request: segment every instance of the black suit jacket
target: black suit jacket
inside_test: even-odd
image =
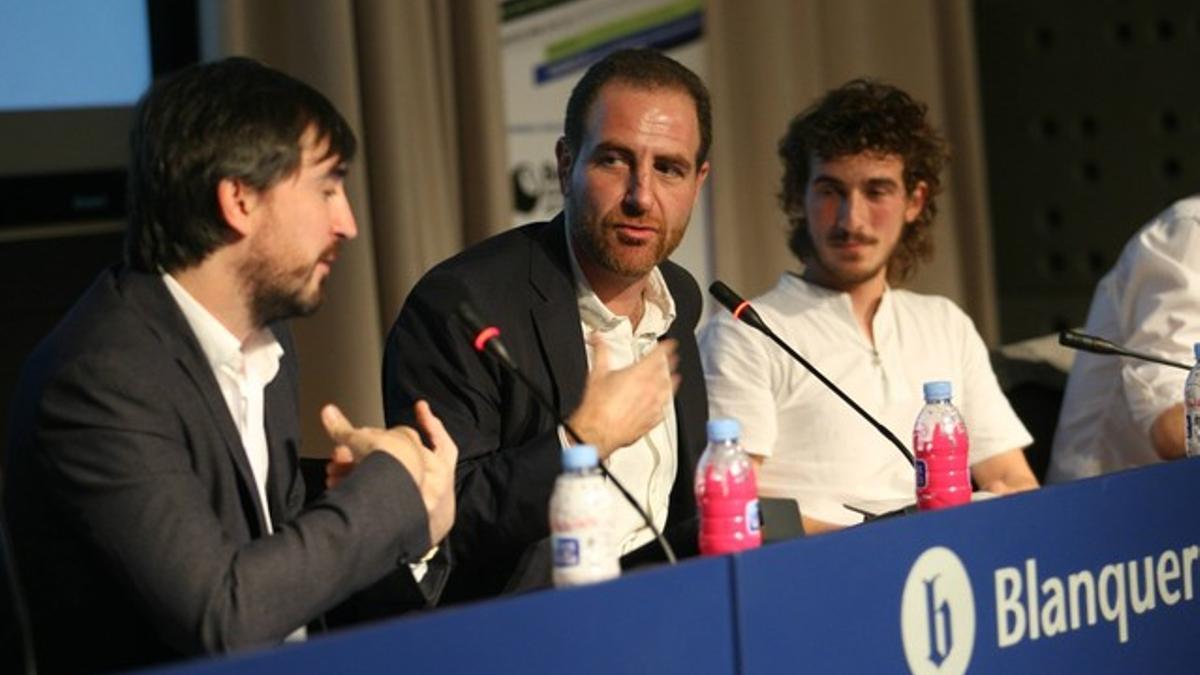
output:
[[[36,650],[43,673],[97,671],[131,667],[198,654],[278,642],[353,592],[396,570],[397,562],[418,557],[429,547],[428,521],[418,489],[404,467],[383,453],[372,453],[345,483],[307,507],[298,463],[297,372],[290,336],[283,326],[273,328],[285,351],[278,375],[265,390],[265,417],[269,449],[268,504],[261,504],[240,439],[211,369],[184,317],[159,276],[116,269],[105,272],[26,362],[16,397],[6,467],[5,502],[33,621]],[[269,509],[275,533],[267,536],[264,515]]]
[[[449,537],[455,564],[442,599],[447,602],[497,595],[507,587],[526,548],[549,535],[548,502],[561,466],[561,447],[554,415],[543,409],[524,387],[489,358],[474,352],[466,329],[454,314],[459,303],[468,299],[485,320],[496,325],[515,362],[566,416],[580,404],[587,374],[587,359],[561,214],[554,221],[527,225],[485,240],[435,267],[414,288],[389,334],[382,369],[387,424],[411,423],[411,406],[416,399],[426,398],[459,446],[457,521]],[[678,469],[669,504],[668,529],[694,521],[693,472],[705,444],[706,392],[694,334],[703,303],[695,280],[682,268],[668,261],[659,266],[676,303],[676,317],[666,336],[677,340],[681,383],[675,399],[678,433]]]

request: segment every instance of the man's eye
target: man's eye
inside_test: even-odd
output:
[[[657,170],[662,173],[675,177],[681,177],[685,175],[685,171],[680,165],[672,163],[661,163],[657,166]]]

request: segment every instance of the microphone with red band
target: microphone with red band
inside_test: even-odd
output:
[[[722,282],[718,280],[712,283],[709,288],[710,294],[723,306],[731,312],[734,318],[772,337],[774,335],[767,327],[759,315],[748,301],[744,299]]]
[[[497,327],[485,323],[471,305],[469,301],[462,301],[458,307],[458,316],[470,333],[474,348],[481,353],[489,353],[522,383],[544,409],[550,412],[559,425],[580,443],[589,443],[586,439],[573,429],[560,413],[557,408],[535,383],[531,381],[512,359],[500,338],[500,332]],[[611,474],[602,461],[598,465],[601,472],[618,490],[639,515],[658,542],[669,564],[677,564],[676,556],[672,548],[655,525],[649,515],[641,506],[630,492],[616,477]]]
[[[499,337],[499,329],[493,326],[490,326],[485,328],[477,334],[474,342],[474,346],[476,350],[481,352],[484,351],[487,344],[491,339]]]
[[[1152,355],[1136,352],[1115,344],[1103,338],[1065,329],[1059,333],[1059,343],[1069,348],[1098,354],[1126,356],[1145,361],[1157,363],[1190,371],[1191,366],[1164,358]]]
[[[872,416],[772,331],[748,302],[719,280],[713,282],[709,288],[711,295],[737,319],[764,334],[787,353],[868,422],[899,450],[909,464],[915,466],[915,460],[910,450],[886,427]]]

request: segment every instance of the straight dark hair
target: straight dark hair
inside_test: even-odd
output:
[[[645,89],[675,89],[688,94],[695,104],[700,140],[696,161],[697,167],[706,161],[712,138],[712,119],[710,95],[706,87],[697,75],[677,61],[653,49],[640,48],[619,50],[609,54],[589,68],[572,90],[567,106],[564,127],[566,144],[573,157],[577,157],[583,139],[587,116],[601,88],[610,82],[618,82]]]
[[[307,130],[314,129],[317,143],[328,143],[323,159],[333,156],[350,162],[356,150],[356,138],[345,120],[324,96],[305,83],[250,59],[237,57],[211,63],[190,66],[154,84],[138,102],[130,136],[131,156],[128,185],[130,218],[125,244],[126,262],[133,268],[146,272],[169,271],[195,266],[233,235],[220,213],[216,190],[222,178],[236,179],[261,192],[298,170],[302,153],[301,140]]]

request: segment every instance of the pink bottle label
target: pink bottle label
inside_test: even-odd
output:
[[[714,473],[713,467],[707,467],[702,487],[697,496],[701,515],[700,550],[703,555],[717,555],[755,548],[761,545],[761,532],[755,475],[752,470],[738,473],[728,472],[722,476]]]
[[[941,425],[936,425],[929,437],[923,441],[918,433],[914,431],[914,443],[916,463],[916,493],[918,510],[927,510],[943,508],[968,503],[971,497],[971,487],[968,457],[969,443],[965,428],[960,423],[954,429],[952,434],[947,434]]]

